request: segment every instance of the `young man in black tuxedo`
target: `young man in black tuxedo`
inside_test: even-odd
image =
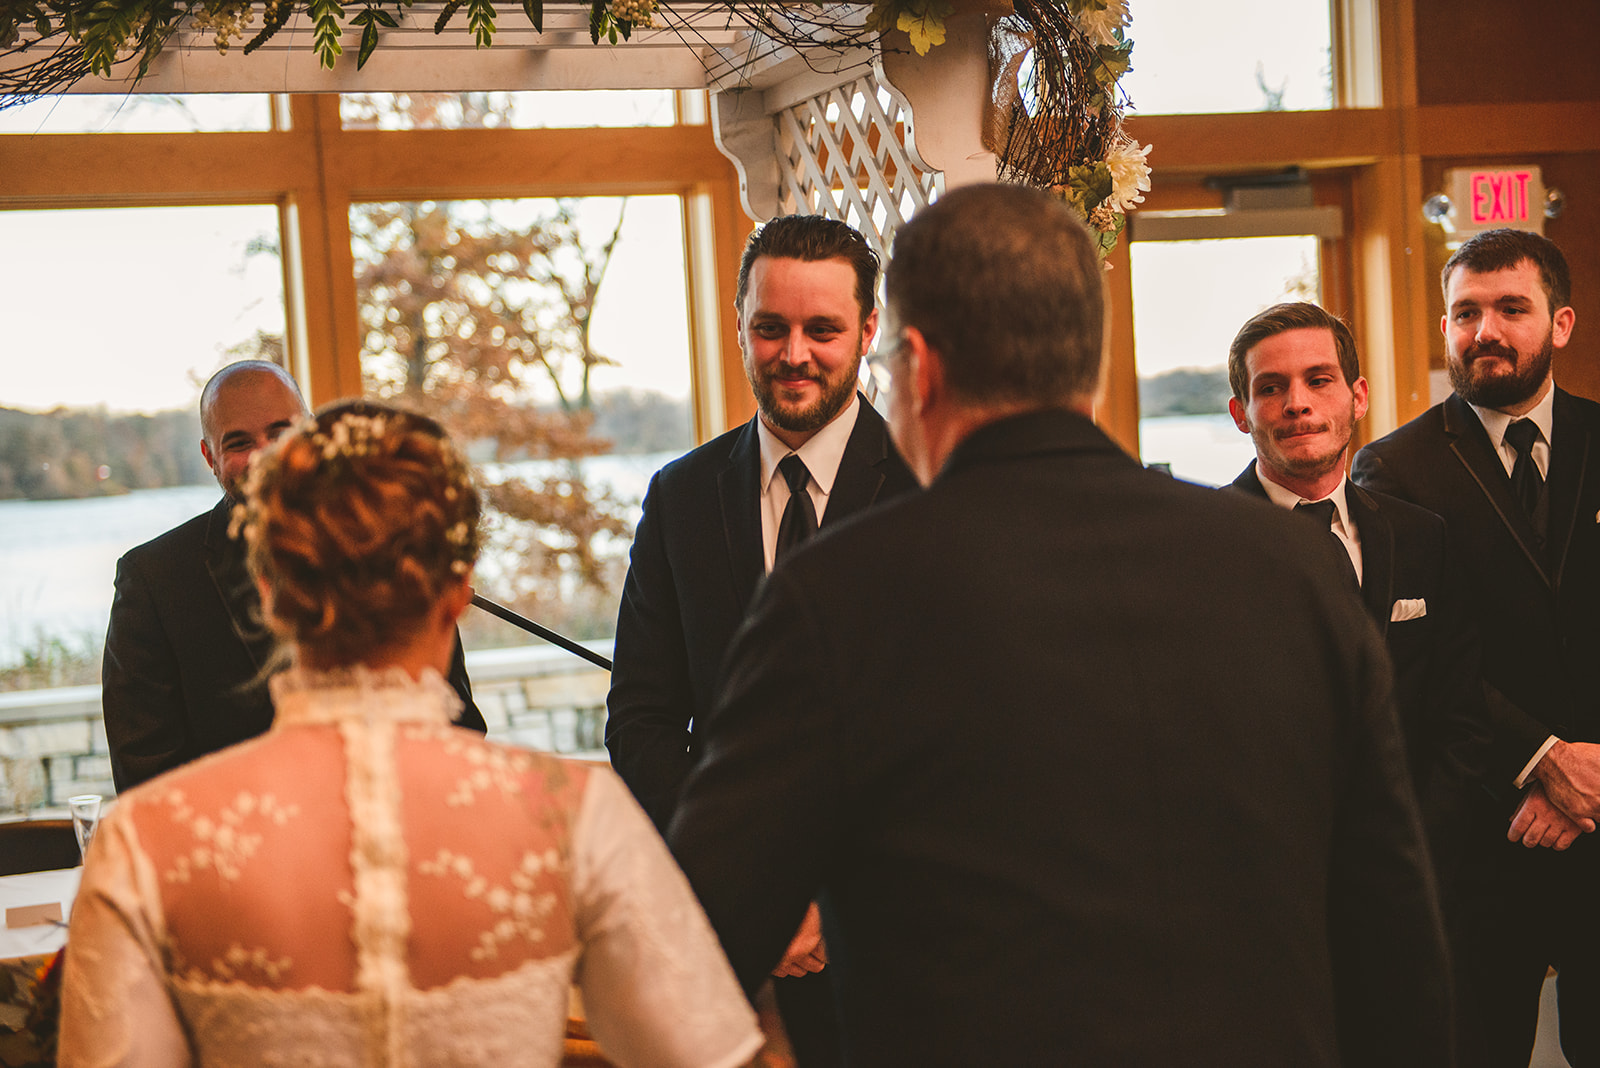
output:
[[[878,258],[858,231],[835,219],[798,215],[772,219],[752,235],[744,251],[737,288],[740,344],[759,412],[751,421],[694,450],[660,470],[650,482],[634,541],[618,618],[606,737],[614,767],[664,834],[674,813],[683,781],[702,750],[705,724],[715,696],[718,668],[763,576],[809,533],[829,530],[870,507],[916,486],[891,444],[884,421],[857,391],[861,361],[876,335]],[[818,913],[813,905],[776,969],[775,994],[801,1068],[839,1064],[838,1038]]]
[[[1568,264],[1552,241],[1531,232],[1503,229],[1477,234],[1452,255],[1443,271],[1445,310],[1441,323],[1453,393],[1441,403],[1357,454],[1352,473],[1358,483],[1421,505],[1444,518],[1455,556],[1473,599],[1493,730],[1486,794],[1480,796],[1457,897],[1462,909],[1457,939],[1463,1065],[1526,1065],[1534,1040],[1541,986],[1549,966],[1557,967],[1563,1052],[1575,1068],[1600,1065],[1600,847],[1590,834],[1600,813],[1600,557],[1600,405],[1558,389],[1553,380],[1554,355],[1568,346],[1574,327]]]
[[[1317,523],[1345,558],[1372,620],[1384,638],[1395,669],[1396,693],[1410,766],[1444,900],[1448,902],[1468,823],[1468,810],[1486,762],[1489,731],[1479,669],[1479,646],[1474,624],[1468,617],[1459,573],[1449,559],[1444,521],[1421,507],[1351,484],[1345,473],[1354,426],[1368,411],[1368,383],[1362,375],[1354,337],[1345,323],[1314,303],[1275,304],[1243,324],[1229,348],[1230,412],[1241,432],[1251,434],[1257,456],[1229,488],[1292,510]]]

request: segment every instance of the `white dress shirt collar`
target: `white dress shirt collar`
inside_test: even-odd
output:
[[[778,463],[793,451],[800,456],[811,476],[812,495],[820,523],[847,444],[859,414],[860,398],[856,393],[843,410],[796,450],[792,450],[774,435],[764,422],[757,418],[757,429],[760,447],[760,481],[762,496],[768,497],[777,486],[782,486],[782,496],[787,499],[787,485],[778,472]]]
[[[1505,441],[1505,430],[1515,418],[1525,418],[1533,421],[1540,431],[1540,439],[1535,441],[1531,452],[1542,476],[1548,477],[1550,447],[1553,431],[1554,382],[1534,408],[1521,417],[1514,417],[1501,411],[1468,403],[1482,424],[1508,475],[1515,465],[1516,449]]]
[[[1335,532],[1348,537],[1356,528],[1349,516],[1346,489],[1348,479],[1342,476],[1339,484],[1330,494],[1318,500],[1331,500],[1335,506],[1334,524],[1338,528]],[[1271,501],[1280,507],[1291,509],[1301,502],[1313,503],[1293,491],[1274,482],[1263,473],[1259,460],[1256,465],[1256,474]]]
[[[1330,500],[1336,509],[1330,531],[1341,543],[1350,559],[1358,583],[1364,580],[1364,562],[1359,531],[1349,512],[1347,502],[1347,476],[1341,476],[1340,482],[1333,491],[1319,500]],[[1255,469],[1257,477],[1272,503],[1280,507],[1292,509],[1301,502],[1313,503],[1266,477],[1258,460]]]
[[[757,423],[760,457],[760,509],[765,570],[770,571],[775,563],[777,534],[790,493],[787,483],[778,469],[779,462],[792,452],[800,456],[811,476],[807,488],[818,523],[822,523],[845,449],[856,424],[860,409],[859,394],[855,394],[842,411],[796,450],[792,450],[774,435],[758,416]]]

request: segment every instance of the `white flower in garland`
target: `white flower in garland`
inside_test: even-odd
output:
[[[193,15],[193,22],[196,30],[209,30],[213,32],[215,45],[218,51],[225,54],[232,42],[244,38],[254,18],[253,5],[247,0],[233,0],[233,2],[224,2],[201,6]]]
[[[1080,29],[1093,44],[1115,47],[1122,43],[1120,33],[1132,23],[1126,0],[1104,0],[1098,7],[1095,0],[1089,0],[1073,18]]]
[[[659,7],[657,0],[611,0],[611,12],[614,19],[628,22],[637,28],[657,28],[654,16]]]
[[[1111,172],[1113,187],[1110,199],[1116,206],[1117,211],[1125,213],[1144,200],[1142,193],[1150,190],[1150,168],[1146,159],[1152,146],[1141,146],[1131,138],[1121,137],[1107,153],[1106,162]]]

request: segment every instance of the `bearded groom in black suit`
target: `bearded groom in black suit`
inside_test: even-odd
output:
[[[1229,348],[1230,412],[1239,430],[1251,435],[1257,456],[1229,488],[1299,512],[1316,522],[1347,561],[1365,605],[1390,651],[1408,759],[1444,900],[1448,903],[1468,824],[1468,809],[1486,763],[1489,729],[1479,670],[1479,644],[1463,600],[1460,576],[1449,560],[1444,521],[1421,507],[1353,485],[1344,474],[1354,426],[1368,411],[1368,383],[1362,375],[1354,337],[1345,323],[1314,303],[1294,302],[1271,306],[1244,323]]]
[[[1574,326],[1568,264],[1552,241],[1531,232],[1501,229],[1476,235],[1452,255],[1442,273],[1446,310],[1441,322],[1453,393],[1440,404],[1357,453],[1352,475],[1359,483],[1416,503],[1442,516],[1470,593],[1483,645],[1483,676],[1490,685],[1492,737],[1487,792],[1479,800],[1458,896],[1464,909],[1458,946],[1464,1066],[1526,1066],[1535,1035],[1541,985],[1550,966],[1557,968],[1562,1050],[1574,1068],[1600,1066],[1600,842],[1589,836],[1600,808],[1600,406],[1554,386],[1553,355],[1568,345]]]
[[[1320,536],[1297,517],[1144,470],[1090,421],[1103,358],[1104,284],[1092,237],[1064,203],[1018,185],[980,185],[951,190],[897,232],[887,281],[893,437],[927,491],[899,497],[806,546],[772,572],[732,645],[698,764],[686,785],[668,838],[746,988],[759,982],[819,893],[849,1063],[871,1065],[1227,1065],[1233,1068],[1450,1065],[1449,995],[1442,930],[1380,640]]]
[[[175,767],[265,732],[273,720],[266,679],[277,643],[262,621],[259,594],[246,569],[244,544],[228,534],[231,515],[251,458],[307,414],[300,388],[285,370],[268,361],[241,361],[222,368],[208,381],[201,394],[202,454],[225,494],[214,508],[127,552],[118,562],[102,667],[103,712],[116,788],[121,792]],[[464,704],[457,723],[483,733],[486,724],[472,699],[459,638],[449,680]]]
[[[744,366],[758,405],[758,416],[661,469],[650,482],[634,541],[617,624],[606,738],[614,767],[664,834],[672,817],[684,779],[700,753],[723,657],[763,576],[786,550],[820,525],[823,531],[884,500],[914,488],[915,481],[890,444],[884,421],[857,391],[861,361],[876,333],[877,256],[859,233],[843,223],[818,216],[787,216],[768,221],[748,241],[740,268],[736,296]],[[778,968],[774,991],[802,1068],[839,1063],[838,1040],[817,911],[811,908]]]

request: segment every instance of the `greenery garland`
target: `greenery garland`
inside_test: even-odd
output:
[[[136,85],[169,40],[187,22],[201,32],[209,31],[221,53],[242,40],[244,54],[255,52],[299,13],[312,25],[312,48],[323,68],[332,69],[344,53],[341,39],[347,27],[361,29],[356,68],[361,69],[376,49],[382,29],[394,29],[413,0],[213,0],[11,0],[0,7],[0,55],[13,56],[49,50],[50,56],[0,73],[0,93],[30,96],[59,91],[86,73],[111,78],[113,65],[137,56]],[[909,31],[919,55],[943,35],[943,18],[950,8],[947,0],[878,0],[864,28],[858,18],[814,13],[798,19],[767,17],[781,4],[730,0],[726,6],[754,28],[786,44],[802,47],[823,41],[835,45],[853,29],[876,33],[898,27]],[[589,0],[589,29],[592,42],[629,40],[635,28],[652,28],[665,5],[659,0]],[[492,45],[498,13],[491,0],[445,0],[434,22],[433,31],[440,35],[462,14],[478,48]],[[520,9],[536,32],[543,33],[544,0],[520,0]]]
[[[985,145],[997,154],[1000,178],[1050,189],[1072,206],[1098,234],[1102,256],[1114,248],[1130,211],[1149,188],[1148,146],[1140,146],[1121,130],[1126,99],[1118,84],[1131,65],[1128,0],[995,0],[1016,5],[1012,13],[992,20],[990,50],[992,80]],[[51,0],[6,0],[0,4],[0,55],[14,61],[0,76],[0,108],[68,88],[89,75],[111,78],[114,65],[138,58],[132,81],[136,86],[173,35],[186,25],[210,35],[223,53],[240,41],[247,55],[259,49],[299,13],[311,24],[311,49],[328,70],[340,60],[345,30],[360,29],[356,66],[362,68],[378,46],[382,30],[395,28],[412,0]],[[876,0],[863,19],[859,5],[780,4],[769,0],[725,0],[730,15],[776,43],[807,54],[873,45],[887,31],[903,30],[918,55],[943,42],[952,0]],[[693,32],[666,0],[588,0],[591,42],[629,40],[635,29],[659,26],[658,16],[687,39]],[[444,0],[433,23],[436,35],[462,17],[478,48],[492,45],[499,15],[490,0]],[[543,33],[544,0],[518,0],[534,31]]]

